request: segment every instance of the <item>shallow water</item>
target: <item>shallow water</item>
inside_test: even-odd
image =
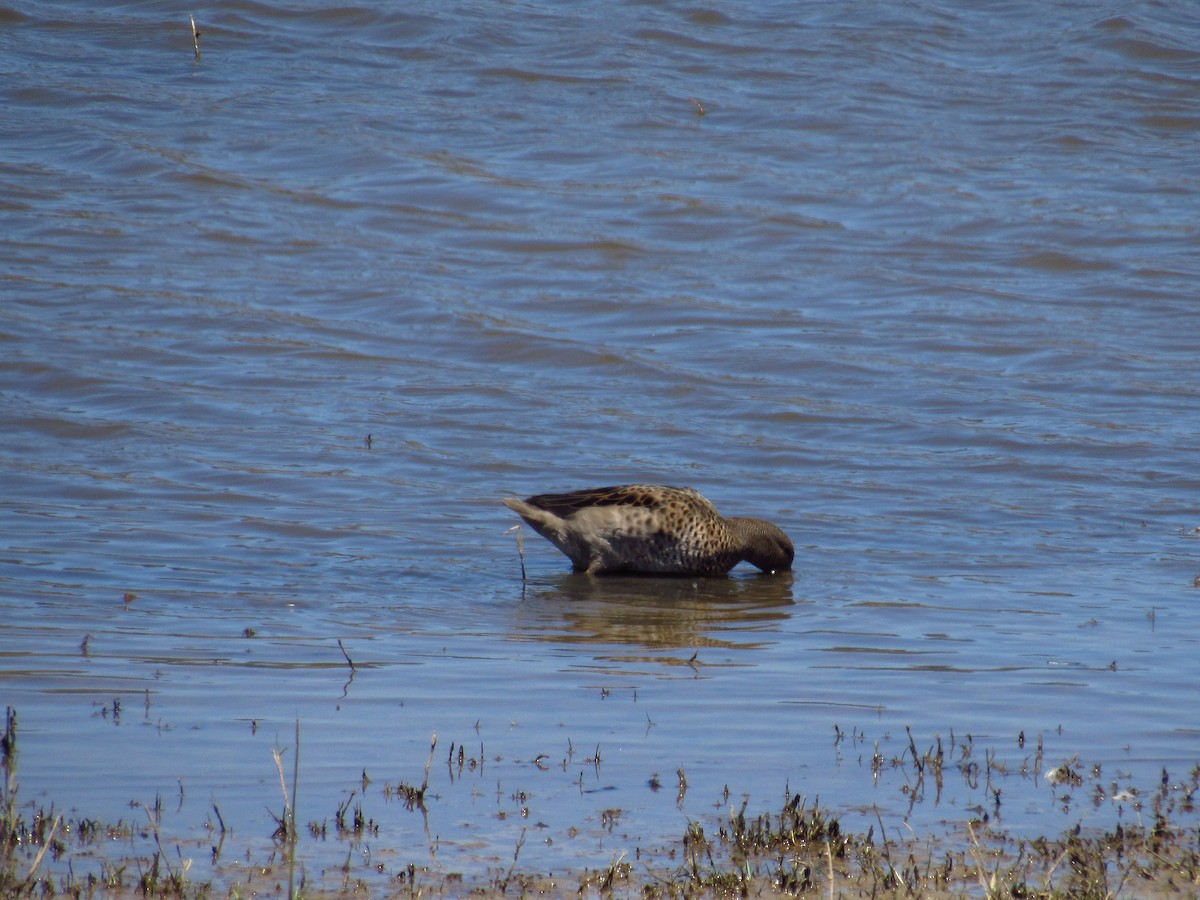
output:
[[[381,829],[368,842],[391,874],[411,861],[448,871],[508,865],[523,827],[522,864],[549,870],[609,865],[614,853],[678,838],[688,822],[741,802],[769,809],[790,785],[867,828],[877,817],[953,828],[980,806],[1017,832],[1044,833],[1135,814],[1114,800],[1065,802],[1043,772],[1077,754],[1105,789],[1183,774],[1200,760],[1197,464],[1198,93],[1197,12],[1189,5],[1002,4],[966,11],[947,4],[751,4],[732,11],[664,2],[501,5],[468,2],[407,7],[231,4],[197,12],[203,56],[195,59],[189,23],[150,4],[0,6],[5,122],[0,131],[0,534],[0,686],[20,717],[20,798],[100,819],[137,818],[160,795],[170,835],[207,836],[214,803],[250,857],[267,855],[281,796],[271,749],[302,743],[299,819],[328,821],[352,789]],[[587,580],[527,531],[523,587],[510,515],[498,497],[637,480],[696,485],[724,511],[773,519],[799,548],[794,576],[769,580],[739,568],[729,580]],[[923,750],[937,739],[994,748],[1010,765],[1004,804],[962,780],[912,806],[897,769],[871,776],[874,744],[890,759],[908,747],[907,725]],[[439,734],[425,821],[384,790],[422,779],[432,732]],[[342,864],[340,842],[302,840],[312,870]]]

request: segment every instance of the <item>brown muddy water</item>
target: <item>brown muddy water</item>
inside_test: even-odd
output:
[[[507,867],[523,830],[522,864],[548,872],[600,866],[741,802],[768,809],[790,788],[845,816],[847,826],[954,830],[981,811],[1018,835],[1137,819],[1125,787],[1184,776],[1200,759],[1199,371],[1200,17],[1192,4],[751,3],[725,8],[665,2],[223,5],[198,11],[199,59],[186,14],[149,3],[0,5],[0,536],[0,699],[21,717],[20,801],[102,821],[141,819],[161,799],[164,840],[209,841],[216,806],[232,832],[223,851],[244,860],[268,859],[281,795],[272,749],[290,750],[301,722],[299,821],[329,823],[351,795],[378,830],[349,842],[304,834],[298,848],[312,882],[346,862],[381,879],[414,862],[443,872]],[[792,577],[694,581],[579,578],[547,543],[526,532],[526,586],[501,496],[633,481],[695,485],[726,512],[770,518],[799,548]],[[986,781],[962,778],[915,799],[900,771],[870,766],[909,747],[908,727],[923,750],[938,738],[993,749],[1008,766],[1000,805]],[[397,800],[397,786],[421,782],[433,732],[438,735],[425,816]],[[1076,755],[1090,783],[1070,790],[1045,774]]]

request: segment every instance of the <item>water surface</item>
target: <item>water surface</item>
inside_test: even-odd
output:
[[[548,872],[609,865],[615,854],[661,845],[742,800],[768,810],[790,786],[866,828],[878,819],[953,830],[981,809],[1016,833],[1043,834],[1139,817],[1119,789],[1185,775],[1198,761],[1197,356],[1199,19],[1191,5],[999,4],[751,4],[728,10],[665,1],[610,4],[227,5],[197,12],[202,54],[196,59],[188,19],[155,6],[11,3],[0,9],[5,124],[0,129],[0,687],[20,717],[20,800],[103,820],[138,819],[161,797],[168,837],[201,842],[193,872],[205,878],[215,803],[234,835],[228,855],[267,859],[281,797],[272,749],[291,750],[301,721],[300,820],[330,823],[351,792],[380,830],[354,846],[362,877],[392,877],[411,861],[444,872],[507,868],[524,828],[521,864]],[[745,567],[726,580],[586,580],[534,534],[525,534],[526,585],[503,496],[634,481],[695,485],[725,511],[776,520],[799,547],[793,576],[766,580]],[[915,799],[900,768],[871,773],[871,754],[902,755],[908,727],[921,745],[992,747],[1009,765],[1003,800],[966,778]],[[340,877],[344,843],[307,837],[300,843],[310,881]],[[1046,782],[1044,772],[1074,757],[1100,773],[1075,793]],[[419,784],[437,732],[426,817],[395,799],[400,783]]]

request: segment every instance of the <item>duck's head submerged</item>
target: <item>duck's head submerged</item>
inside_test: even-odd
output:
[[[767,521],[751,518],[732,517],[727,520],[743,545],[744,559],[763,571],[770,573],[790,571],[794,560],[794,545],[788,536],[778,527]]]

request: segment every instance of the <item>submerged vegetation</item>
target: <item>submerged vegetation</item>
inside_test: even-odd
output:
[[[25,814],[18,802],[17,762],[18,750],[18,727],[16,710],[7,707],[4,733],[0,741],[0,774],[3,786],[0,798],[0,898],[126,896],[153,898],[199,898],[209,896],[211,884],[190,879],[190,864],[177,853],[174,862],[165,848],[161,830],[163,811],[161,797],[151,806],[140,806],[146,823],[119,822],[103,823],[93,819],[69,817],[52,807]],[[106,858],[106,845],[113,841],[130,842],[136,840],[151,848],[149,854]],[[71,861],[75,856],[96,858],[99,868],[85,874],[75,874]],[[65,867],[54,864],[66,861]]]
[[[458,873],[428,857],[422,864],[386,854],[395,864],[373,861],[362,867],[352,861],[365,838],[380,839],[380,824],[362,808],[372,782],[366,772],[328,819],[297,826],[296,796],[303,793],[297,725],[290,786],[282,750],[275,755],[284,804],[265,861],[221,860],[227,827],[215,802],[207,832],[216,839],[204,878],[194,877],[181,849],[187,842],[165,837],[161,798],[139,808],[134,820],[105,823],[21,804],[19,797],[17,712],[8,708],[0,748],[0,898],[87,897],[199,898],[261,896],[306,897],[528,896],[748,897],[765,895],[857,897],[1110,898],[1200,894],[1200,831],[1194,813],[1200,766],[1178,781],[1164,771],[1160,783],[1145,791],[1103,780],[1098,766],[1087,769],[1074,758],[1040,775],[1069,802],[1074,791],[1090,790],[1092,801],[1114,799],[1137,811],[1138,823],[1088,831],[1079,825],[1055,836],[1020,837],[996,827],[1007,769],[990,750],[978,761],[973,742],[935,738],[923,752],[910,731],[904,751],[888,759],[875,744],[869,763],[874,779],[889,770],[903,774],[903,792],[915,804],[930,790],[940,799],[944,777],[953,772],[989,793],[992,810],[975,808],[964,822],[923,837],[904,826],[888,828],[878,808],[866,832],[846,830],[837,812],[786,788],[777,810],[753,812],[748,797],[734,803],[727,787],[712,816],[689,820],[679,839],[648,849],[633,841],[598,867],[554,874],[524,868],[520,861],[528,830],[523,826],[509,859]],[[434,735],[420,786],[386,784],[376,792],[422,818],[439,798],[429,787],[437,739]],[[306,881],[302,840],[343,841],[348,849],[343,866]],[[484,767],[483,746],[475,754],[452,742],[447,762],[450,783]],[[599,830],[611,837],[625,812],[614,807],[602,810]],[[529,795],[520,789],[507,798],[523,819],[528,816]],[[834,743],[866,743],[862,734],[838,731]],[[685,774],[678,770],[680,804],[688,788]],[[1040,773],[1043,751],[1039,739],[1032,765]],[[539,771],[548,771],[549,760],[541,756],[532,761]],[[599,768],[600,748],[586,762]],[[655,774],[650,788],[662,787]]]
[[[1084,836],[1077,830],[1056,838],[1016,839],[983,826],[967,825],[965,836],[898,839],[870,829],[865,835],[843,833],[836,817],[792,794],[778,813],[747,818],[744,805],[709,841],[700,825],[693,825],[683,839],[685,864],[673,880],[643,892],[659,896],[685,896],[703,890],[730,897],[765,893],[910,897],[971,895],[995,898],[1072,897],[1099,898],[1179,892],[1192,896],[1200,887],[1200,842],[1195,828],[1177,828],[1160,818],[1150,829],[1119,827],[1109,832]]]

